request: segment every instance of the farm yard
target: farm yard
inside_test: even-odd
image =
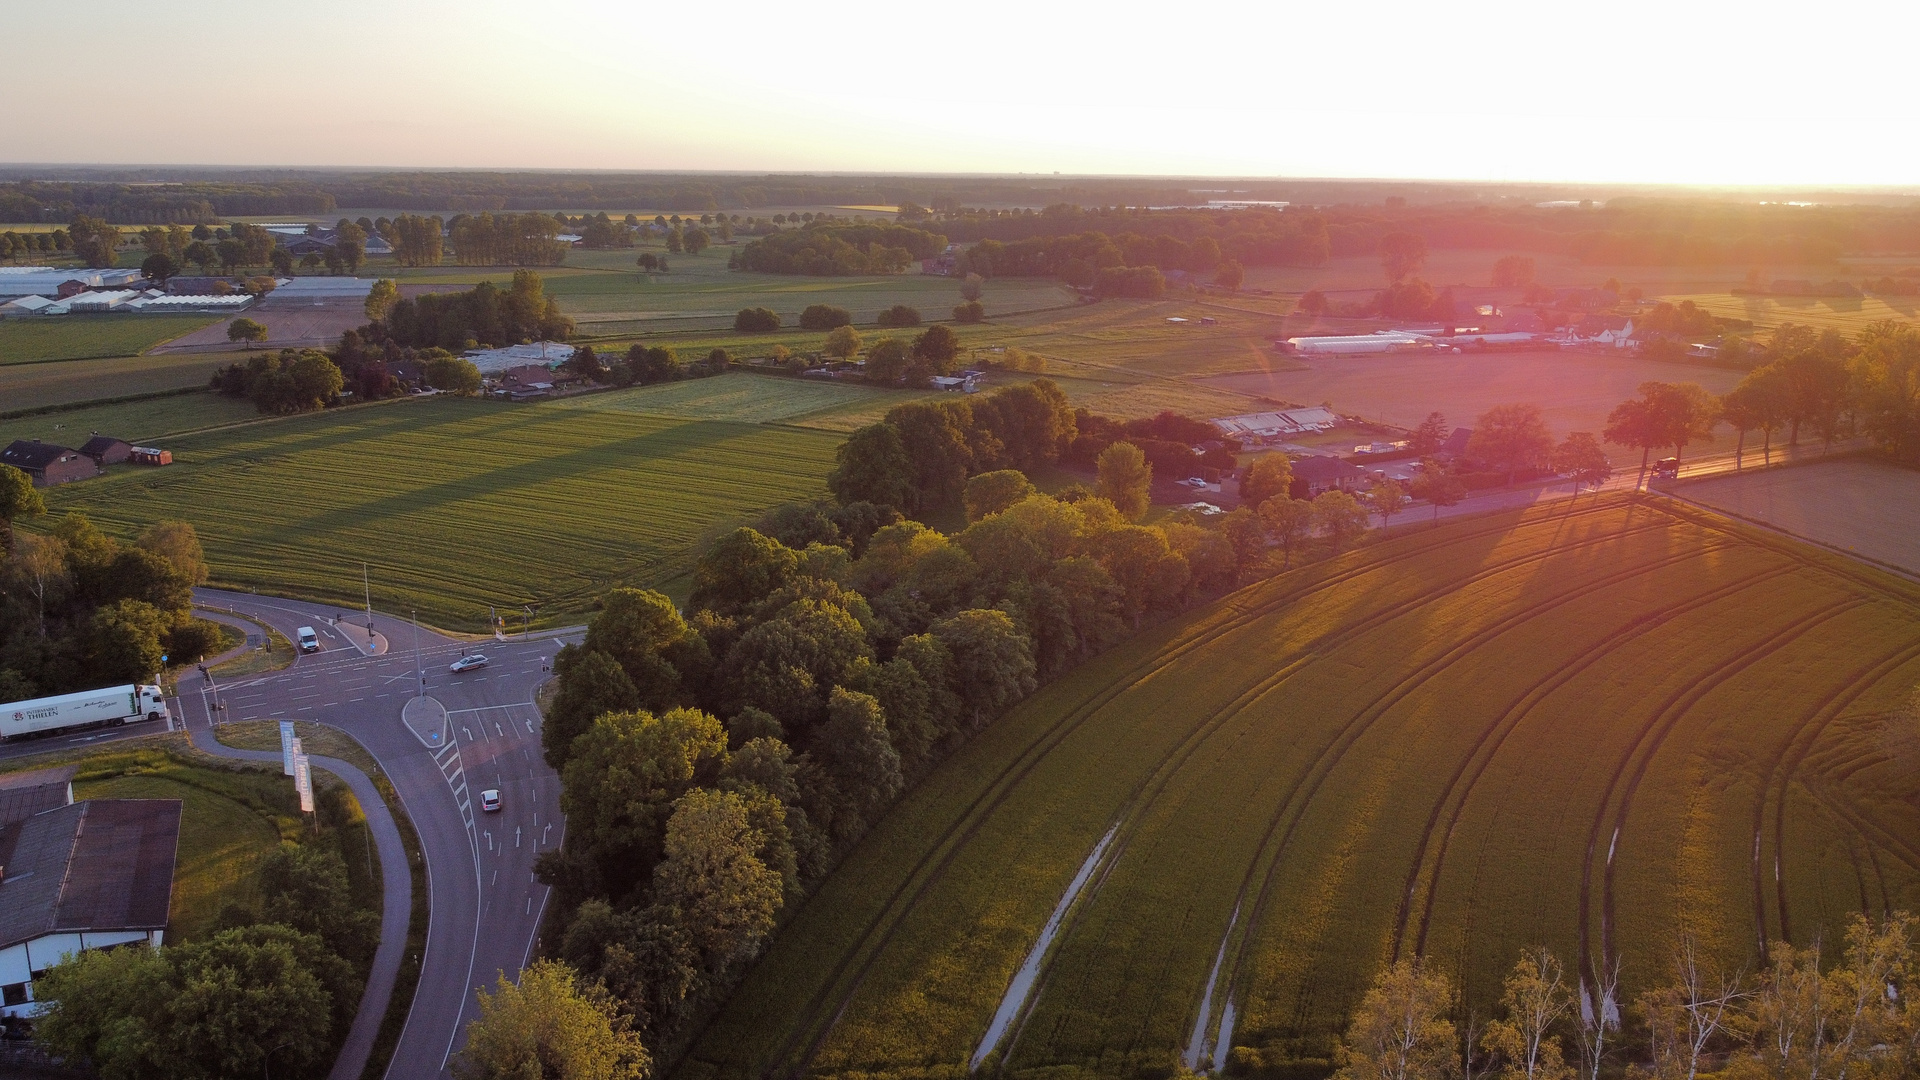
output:
[[[1205,386],[1246,394],[1258,394],[1308,405],[1326,402],[1340,412],[1405,427],[1417,425],[1429,411],[1441,411],[1453,425],[1471,427],[1475,417],[1492,405],[1529,402],[1540,406],[1547,426],[1557,434],[1581,429],[1599,435],[1612,408],[1631,396],[1642,381],[1698,382],[1717,395],[1733,388],[1742,377],[1739,371],[1596,353],[1551,350],[1531,351],[1312,358],[1299,369],[1225,375],[1204,380]]]
[[[1920,472],[1872,459],[1857,458],[1717,476],[1679,486],[1676,494],[1744,519],[1761,523],[1920,575]]]
[[[115,535],[129,536],[157,518],[182,518],[197,526],[218,584],[357,604],[363,559],[370,565],[375,604],[392,612],[417,608],[422,621],[457,629],[483,629],[490,605],[516,611],[524,604],[540,605],[539,620],[552,626],[575,619],[591,598],[617,585],[671,586],[705,536],[780,502],[822,493],[838,436],[822,432],[594,410],[431,397],[182,436],[170,443],[176,464],[160,471],[121,467],[103,478],[50,490],[46,499],[54,515],[77,509]]]
[[[1325,1072],[1338,1034],[1376,967],[1395,955],[1422,954],[1463,981],[1466,1010],[1486,1016],[1517,953],[1544,942],[1573,965],[1618,956],[1625,999],[1660,977],[1682,925],[1728,963],[1748,963],[1766,940],[1836,940],[1847,913],[1920,903],[1920,743],[1897,713],[1920,678],[1920,589],[1846,559],[1674,503],[1614,497],[1418,529],[1256,585],[1114,649],[1043,689],[967,743],[889,813],[789,921],[678,1071],[684,1077],[958,1075],[976,1055],[1008,1069],[1165,1075],[1197,1040],[1257,1076]],[[1005,994],[1052,912],[1059,930],[1024,1002]],[[1009,1039],[981,1045],[998,1011]],[[1077,879],[1078,902],[1055,912]]]

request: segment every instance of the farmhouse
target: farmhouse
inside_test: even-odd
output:
[[[1352,490],[1361,484],[1366,476],[1366,470],[1333,456],[1312,456],[1294,459],[1292,463],[1293,487],[1291,494],[1297,498],[1310,498],[1330,490]]]
[[[159,947],[168,921],[182,805],[178,800],[105,800],[88,800],[45,809],[0,828],[0,1016],[34,1016],[32,980],[64,958],[84,950],[140,943]]]
[[[130,443],[116,438],[96,434],[81,447],[79,452],[101,466],[126,462],[132,456],[133,448]]]
[[[36,440],[16,440],[0,453],[0,462],[20,469],[30,476],[35,486],[46,487],[92,477],[98,474],[98,468],[93,460],[72,449],[54,444],[40,442]]]

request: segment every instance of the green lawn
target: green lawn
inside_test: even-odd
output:
[[[616,410],[431,398],[399,401],[170,439],[176,463],[164,469],[130,470],[48,492],[51,511],[82,510],[114,534],[130,535],[157,518],[181,517],[197,526],[218,583],[345,602],[360,596],[360,562],[370,564],[376,605],[448,627],[481,629],[491,604],[510,609],[537,603],[546,623],[572,621],[609,586],[660,584],[684,572],[704,539],[779,502],[821,494],[839,436],[714,420],[678,419]]]
[[[1265,1076],[1323,1072],[1351,1005],[1394,950],[1423,954],[1464,983],[1467,1006],[1486,1016],[1518,952],[1543,941],[1573,967],[1585,947],[1619,950],[1628,999],[1662,973],[1682,923],[1731,966],[1748,961],[1757,937],[1835,940],[1849,911],[1920,904],[1920,869],[1904,840],[1920,827],[1920,750],[1893,713],[1920,678],[1920,588],[1713,517],[1616,498],[1417,529],[1250,587],[1185,619],[1147,632],[1046,687],[958,751],[894,808],[792,918],[680,1070],[682,1077],[958,1075],[1067,884],[1109,829],[1117,838],[1048,955],[1004,1067],[1168,1076],[1187,1043],[1216,958],[1224,955],[1208,1029],[1232,1001],[1238,1064]]]
[[[1659,298],[1675,304],[1689,300],[1716,316],[1750,321],[1757,330],[1764,332],[1786,322],[1810,326],[1818,330],[1835,329],[1852,337],[1871,323],[1888,319],[1909,323],[1920,321],[1920,297],[1886,296],[1844,297],[1775,297],[1740,295],[1719,292],[1669,295]]]
[[[134,355],[218,321],[205,315],[106,313],[102,314],[0,320],[0,365],[7,365]]]
[[[738,372],[718,377],[596,393],[552,401],[549,408],[593,412],[614,412],[748,423],[796,422],[804,425],[810,417],[851,409],[886,408],[930,394],[878,389],[855,384],[749,372]]]

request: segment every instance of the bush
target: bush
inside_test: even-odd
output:
[[[918,310],[900,303],[882,311],[876,320],[879,326],[892,328],[919,326],[923,318]]]
[[[853,320],[848,310],[823,304],[814,304],[804,309],[800,316],[799,323],[800,328],[806,330],[829,330],[851,324]]]
[[[965,324],[970,324],[982,322],[984,318],[984,306],[978,301],[970,301],[953,307],[952,315],[955,322]]]
[[[737,332],[748,333],[773,331],[780,328],[780,319],[778,314],[764,307],[742,308],[737,314],[732,328]]]

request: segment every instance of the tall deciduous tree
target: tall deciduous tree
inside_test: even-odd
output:
[[[26,472],[10,465],[0,464],[0,556],[12,551],[13,545],[12,522],[21,518],[41,515],[46,512],[44,500]]]
[[[382,278],[374,282],[364,303],[364,311],[370,321],[379,322],[385,319],[388,313],[399,299],[397,284],[394,280]]]
[[[1115,442],[1100,453],[1097,459],[1096,490],[1100,496],[1109,500],[1127,520],[1136,521],[1146,514],[1150,501],[1152,469],[1140,448],[1129,442]]]
[[[1390,282],[1398,282],[1420,269],[1425,263],[1428,250],[1424,237],[1416,233],[1404,232],[1393,232],[1381,237],[1380,250],[1384,270]]]
[[[1487,1025],[1480,1046],[1504,1060],[1503,1080],[1570,1080],[1574,1071],[1565,1064],[1563,1050],[1553,1030],[1570,1007],[1571,999],[1559,961],[1543,946],[1524,953],[1504,981],[1502,1003],[1505,1015]]]
[[[1354,496],[1342,490],[1330,490],[1319,495],[1311,503],[1314,528],[1328,543],[1330,549],[1336,553],[1346,549],[1363,537],[1368,530],[1370,522],[1368,511]]]
[[[1572,478],[1576,497],[1582,484],[1597,488],[1612,476],[1613,468],[1598,440],[1589,432],[1572,432],[1553,452],[1553,469]]]
[[[1242,505],[1256,509],[1274,496],[1290,494],[1293,479],[1291,461],[1283,452],[1261,455],[1247,466],[1242,474],[1239,487]]]
[[[1343,1042],[1336,1052],[1337,1080],[1449,1080],[1458,1070],[1459,1060],[1454,1024],[1448,1019],[1454,1000],[1452,985],[1443,975],[1425,970],[1416,960],[1402,959],[1382,971],[1356,1007]]]
[[[1411,484],[1409,493],[1415,498],[1426,501],[1432,506],[1434,521],[1437,525],[1440,508],[1457,505],[1465,496],[1466,488],[1459,478],[1448,472],[1441,463],[1429,459],[1422,463],[1422,468]]]
[[[782,895],[782,877],[757,856],[766,838],[752,823],[745,799],[732,792],[698,789],[690,791],[676,802],[666,828],[663,847],[665,856],[654,872],[655,902],[679,909],[694,944],[711,972],[752,956],[773,926]]]
[[[1469,442],[1468,453],[1489,463],[1507,473],[1509,484],[1519,469],[1547,465],[1554,445],[1537,406],[1529,404],[1495,405],[1480,416]]]
[[[466,1043],[453,1062],[454,1075],[469,1080],[645,1080],[652,1060],[642,1043],[604,991],[591,984],[582,984],[568,965],[552,960],[539,960],[521,973],[517,985],[502,974],[493,990],[478,993],[479,1016],[468,1025]]]

